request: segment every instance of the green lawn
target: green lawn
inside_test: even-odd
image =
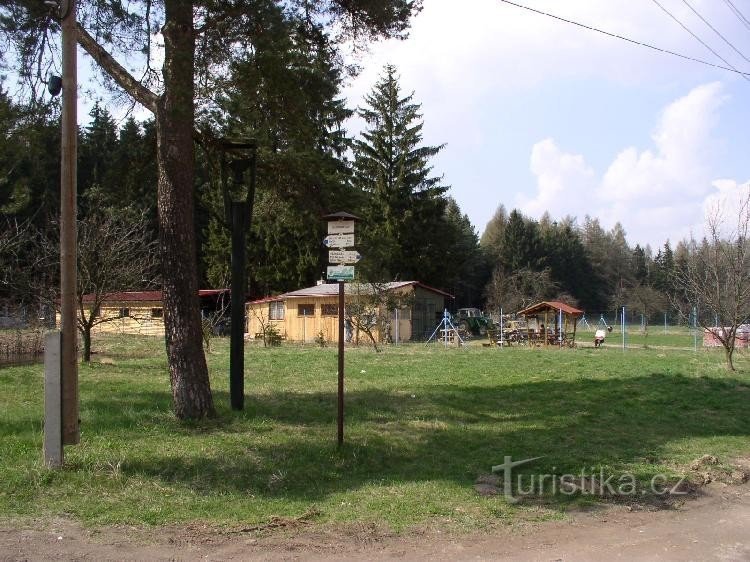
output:
[[[272,516],[296,516],[314,511],[320,524],[382,522],[396,530],[431,524],[472,530],[536,512],[554,518],[574,500],[511,505],[502,498],[480,498],[472,488],[475,478],[508,455],[516,459],[545,455],[533,466],[536,471],[577,473],[582,467],[601,467],[646,478],[660,471],[679,475],[694,458],[710,453],[726,463],[750,452],[750,360],[738,356],[738,373],[726,373],[720,352],[600,349],[447,349],[417,345],[390,347],[378,354],[364,348],[347,351],[346,447],[336,448],[336,352],[330,348],[303,347],[260,348],[249,346],[246,358],[246,411],[237,413],[228,409],[228,341],[214,340],[209,358],[218,419],[198,424],[181,424],[172,417],[162,340],[127,337],[95,341],[95,363],[80,369],[82,444],[66,448],[66,469],[55,471],[42,468],[42,366],[0,368],[0,518],[66,515],[90,524],[204,521],[229,525],[267,522]]]

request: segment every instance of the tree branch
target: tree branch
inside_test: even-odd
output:
[[[156,113],[157,108],[158,96],[138,81],[108,52],[78,23],[77,28],[78,42],[83,48],[99,65],[106,72],[126,91],[138,102],[153,113]]]

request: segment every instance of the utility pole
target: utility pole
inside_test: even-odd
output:
[[[61,332],[62,420],[63,444],[76,444],[80,442],[77,349],[77,327],[76,304],[77,282],[77,227],[76,223],[77,197],[77,51],[76,0],[60,0],[62,48],[62,85],[61,154],[61,194],[60,229],[61,283]]]

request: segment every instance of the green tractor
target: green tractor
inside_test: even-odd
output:
[[[460,308],[452,317],[453,325],[461,332],[467,335],[476,336],[486,336],[488,330],[494,328],[494,324],[492,320],[486,316],[477,308]]]

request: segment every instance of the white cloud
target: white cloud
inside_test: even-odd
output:
[[[730,180],[715,181],[711,176],[711,156],[717,142],[711,135],[720,108],[726,97],[719,82],[697,86],[685,96],[669,104],[661,115],[652,137],[653,147],[646,149],[629,147],[622,150],[599,179],[581,155],[568,153],[560,149],[551,138],[541,141],[532,148],[530,167],[537,180],[537,191],[533,198],[518,198],[519,207],[527,214],[538,217],[547,209],[554,216],[572,214],[581,217],[585,214],[599,217],[604,225],[611,228],[617,220],[625,226],[630,241],[643,244],[660,245],[667,239],[678,240],[702,229],[704,207],[718,197],[737,190],[737,183]]]
[[[531,160],[531,171],[537,177],[538,193],[533,199],[521,197],[518,204],[525,213],[537,217],[548,211],[556,216],[562,217],[569,214],[574,216],[580,213],[580,204],[577,197],[570,197],[571,186],[575,189],[576,193],[582,196],[593,194],[596,180],[594,171],[586,165],[583,156],[565,153],[558,148],[553,139],[549,138],[535,144],[532,149]]]

